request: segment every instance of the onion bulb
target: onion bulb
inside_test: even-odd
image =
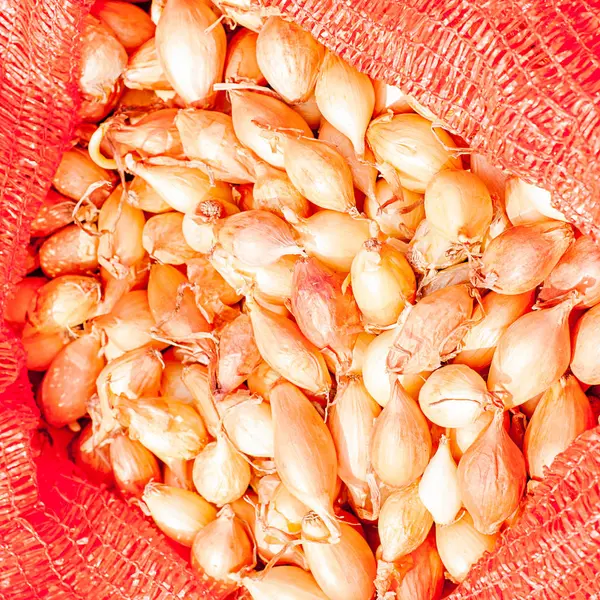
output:
[[[222,506],[241,498],[250,484],[251,475],[250,468],[247,462],[234,448],[225,436],[218,434],[216,441],[208,444],[195,458],[193,472],[194,485],[203,498],[218,506]]]
[[[50,235],[65,226],[73,222],[73,214],[76,204],[73,200],[62,195],[52,189],[50,189],[44,199],[36,215],[31,223],[31,238],[44,237]],[[95,192],[102,192],[104,188],[99,188]]]
[[[197,252],[186,243],[182,230],[184,215],[176,212],[170,212],[152,216],[146,223],[143,230],[142,242],[144,248],[152,258],[161,264],[181,265],[197,256]]]
[[[127,51],[134,50],[153,36],[155,27],[147,13],[139,7],[126,2],[118,1],[105,0],[100,2],[96,2],[92,8],[92,14],[105,23],[115,35]]]
[[[161,196],[155,191],[153,187],[140,177],[135,176],[127,187],[126,201],[132,206],[146,212],[158,214],[168,212],[172,210],[171,206],[163,200]]]
[[[292,223],[299,237],[299,242],[310,256],[317,258],[327,266],[337,271],[346,273],[350,272],[352,261],[362,246],[369,238],[369,225],[366,220],[354,218],[348,214],[332,210],[320,210],[307,219],[300,219],[296,222]]]
[[[217,432],[221,430],[220,418],[213,400],[211,389],[211,383],[207,367],[199,364],[192,364],[186,366],[182,375],[183,381],[193,397],[193,405],[202,418],[210,435],[216,438]]]
[[[196,207],[194,211],[185,215],[183,220],[182,227],[183,235],[188,245],[198,252],[211,255],[211,260],[215,255],[215,247],[217,242],[216,235],[216,227],[220,219],[240,212],[239,208],[233,203],[226,201],[213,199],[201,201]]]
[[[500,397],[507,408],[518,406],[543,392],[561,377],[569,366],[571,349],[569,326],[569,317],[573,304],[573,299],[569,297],[566,301],[551,308],[525,314],[512,324],[500,338],[492,361],[488,377],[488,389]]]
[[[343,212],[347,212],[356,208],[352,173],[346,161],[338,151],[324,142],[304,137],[297,137],[292,134],[286,134],[282,142],[284,150],[284,167],[291,181],[301,194],[314,204],[321,208]]]
[[[331,379],[324,360],[318,349],[303,336],[297,325],[288,319],[263,308],[256,301],[248,301],[248,307],[256,344],[263,359],[273,369],[279,373],[289,381],[315,395],[327,393],[331,386]]]
[[[39,248],[40,266],[45,275],[52,278],[62,275],[77,274],[91,274],[98,266],[98,252],[99,238],[85,231],[76,225],[70,225],[52,234]]]
[[[467,576],[472,566],[487,552],[492,552],[496,544],[498,535],[485,535],[481,533],[474,527],[473,520],[466,511],[460,519],[448,526],[436,525],[436,542],[438,551],[444,566],[453,580],[461,583]]]
[[[194,539],[191,554],[191,562],[192,570],[200,577],[208,576],[218,581],[233,584],[229,578],[230,575],[255,566],[254,549],[253,544],[248,534],[247,527],[235,514],[231,506],[225,506],[219,513],[216,519],[200,530]]]
[[[226,50],[226,36],[223,27],[207,4],[201,0],[169,0],[163,10],[156,28],[156,45],[158,57],[166,75],[173,88],[186,104],[207,107],[214,103],[215,97],[213,85],[222,79]]]
[[[291,108],[281,101],[273,97],[249,91],[233,90],[231,94],[232,115],[234,131],[241,143],[253,151],[262,159],[277,168],[284,168],[284,164],[282,148],[276,144],[276,137],[281,136],[276,131],[281,128],[295,129],[300,131],[302,135],[313,137],[312,131],[304,119]]]
[[[424,506],[431,514],[435,523],[443,525],[449,525],[454,521],[462,506],[462,500],[457,471],[457,466],[451,454],[449,441],[447,437],[442,435],[437,451],[428,464],[418,485],[419,497]]]
[[[195,491],[192,478],[193,460],[188,461],[184,460],[177,461],[173,460],[170,466],[164,465],[164,483],[167,485],[190,491]]]
[[[170,84],[158,59],[155,38],[153,37],[138,48],[130,57],[128,65],[123,74],[123,80],[126,87],[130,89],[139,90],[168,90],[172,89]]]
[[[305,102],[312,95],[324,54],[324,48],[306,31],[294,22],[285,20],[279,17],[270,17],[260,30],[256,44],[256,59],[262,73],[272,88],[289,104]]]
[[[293,185],[286,173],[272,167],[265,163],[257,164],[256,171],[257,176],[253,189],[253,208],[271,211],[279,217],[284,217],[284,209],[289,210],[298,217],[307,217],[310,213],[310,203]]]
[[[362,157],[365,150],[365,134],[373,113],[375,101],[375,94],[372,83],[368,76],[358,71],[337,55],[328,51],[325,56],[315,89],[315,95],[320,112],[333,126],[351,140],[357,155]]]
[[[54,427],[62,427],[78,420],[87,414],[87,404],[96,389],[96,379],[104,367],[105,361],[101,353],[102,346],[100,336],[95,332],[83,335],[66,346],[54,357],[45,374],[38,392],[38,400],[47,422]]]
[[[483,286],[503,294],[520,294],[534,289],[545,280],[574,240],[573,230],[569,224],[551,221],[529,225],[517,226],[507,230],[491,241],[483,254],[477,273]]]
[[[429,295],[443,288],[455,285],[469,283],[471,278],[472,268],[469,263],[461,263],[437,272],[437,274],[424,277],[420,284],[418,294],[421,298]],[[475,315],[472,320],[475,321]]]
[[[411,309],[391,349],[387,359],[387,365],[390,371],[407,374],[436,369],[456,348],[466,332],[466,325],[471,317],[473,302],[469,285],[461,284],[444,288],[425,297]]]
[[[541,480],[544,476],[546,467],[550,467],[556,456],[565,450],[577,436],[595,425],[593,412],[589,401],[575,377],[571,375],[567,375],[551,386],[543,395],[530,420],[525,434],[523,450],[525,456],[530,477]]]
[[[25,277],[15,285],[12,291],[8,294],[4,316],[5,320],[20,325],[26,325],[27,310],[30,303],[35,296],[40,287],[46,284],[49,280],[44,277]]]
[[[493,207],[490,194],[482,180],[471,172],[460,170],[443,170],[436,174],[429,182],[425,191],[425,212],[429,223],[446,238],[457,244],[477,243],[482,240],[492,220],[493,214]]]
[[[379,327],[384,327],[395,324],[407,303],[414,303],[416,291],[416,281],[414,273],[404,255],[395,248],[387,243],[371,238],[363,246],[354,258],[351,270],[352,290],[358,306],[369,324]]]
[[[455,461],[458,462],[464,453],[480,435],[483,430],[487,429],[493,418],[493,411],[484,411],[471,423],[462,427],[454,428],[448,428],[447,432],[452,455]],[[510,415],[506,411],[505,425],[510,422]]]
[[[419,224],[410,242],[406,257],[409,262],[415,271],[422,274],[426,274],[433,271],[447,268],[462,262],[466,257],[465,251],[447,239],[440,233],[432,227],[428,221],[424,219]]]
[[[130,439],[123,434],[119,434],[112,439],[110,446],[110,459],[117,487],[123,494],[141,497],[147,484],[153,481],[160,484],[162,478],[159,464],[154,455],[138,442]]]
[[[433,524],[432,516],[419,498],[418,486],[416,483],[402,489],[394,491],[385,501],[381,509],[378,524],[378,530],[381,542],[381,559],[386,562],[392,563],[417,549],[426,539]]]
[[[378,161],[389,164],[399,172],[399,179],[404,188],[419,193],[424,193],[427,186],[436,174],[443,169],[460,169],[462,164],[460,157],[453,157],[449,148],[456,148],[455,142],[445,130],[437,128],[435,134],[432,130],[432,123],[420,115],[408,113],[409,114],[387,115],[372,120],[367,130],[367,140]]]
[[[164,363],[160,386],[160,392],[161,396],[167,396],[190,404],[194,404],[194,397],[184,382],[183,377],[186,367],[183,363],[177,360],[167,359]]]
[[[432,447],[432,442],[428,424],[417,404],[405,391],[399,382],[395,382],[390,400],[376,419],[370,445],[370,455],[373,469],[381,481],[392,487],[403,487],[409,485],[421,476],[429,461]]]
[[[597,305],[582,315],[578,321],[573,332],[573,352],[571,360],[571,370],[580,381],[589,385],[596,385],[600,384],[600,357],[597,351],[598,338],[600,327],[600,306]]]
[[[402,190],[402,196],[396,195],[391,185],[383,179],[379,179],[376,184],[374,196],[365,192],[364,210],[368,218],[375,220],[383,233],[392,237],[407,240],[411,240],[415,234],[418,226],[425,217],[423,195],[407,190]]]
[[[224,78],[226,82],[243,83],[249,83],[260,86],[266,85],[267,81],[260,69],[257,59],[256,52],[258,33],[240,27],[235,33],[228,43]]]
[[[492,535],[498,532],[503,522],[518,508],[524,493],[527,479],[525,460],[522,453],[512,440],[504,427],[504,416],[503,411],[498,410],[489,426],[475,441],[464,454],[460,460],[457,473],[462,500],[471,517],[477,530],[485,535]]]
[[[217,513],[216,509],[199,495],[190,491],[158,483],[151,482],[145,488],[142,498],[158,528],[168,536],[184,546],[191,547],[198,532],[204,527],[216,519]]]
[[[490,292],[484,296],[473,312],[473,319],[474,325],[468,330],[461,343],[461,350],[454,359],[455,363],[464,364],[476,370],[482,370],[490,366],[499,339],[512,323],[530,310],[535,298],[534,290],[522,294],[514,295],[506,295]]]
[[[341,536],[338,543],[334,544],[323,543],[329,533],[322,520],[314,514],[309,514],[302,521],[302,545],[310,570],[318,584],[330,600],[346,600],[350,597],[354,600],[371,600],[375,589],[374,582],[376,571],[376,563],[374,555],[367,542],[354,528],[345,523],[340,523]]]
[[[33,371],[46,371],[56,356],[71,340],[69,333],[66,329],[47,332],[39,331],[34,327],[25,322],[21,337],[21,341],[25,353],[27,369]]]
[[[544,221],[550,219],[558,221],[565,221],[567,220],[563,213],[556,209],[552,204],[551,200],[552,196],[550,192],[523,181],[517,177],[512,176],[506,180],[505,191],[505,198],[506,210],[511,222],[515,225],[530,224]]]
[[[589,308],[600,302],[600,248],[590,236],[580,236],[566,252],[545,280],[539,295],[539,300],[543,302],[560,298],[574,289],[579,293],[579,302],[577,306],[584,308]]]
[[[329,600],[320,588],[312,575],[302,568],[295,566],[276,566],[268,571],[249,574],[241,578],[241,583],[250,594],[253,600]]]
[[[302,392],[290,383],[282,381],[274,385],[270,395],[275,435],[274,457],[277,470],[282,482],[291,493],[324,521],[332,539],[339,539],[340,531],[333,509],[337,483],[337,463],[335,446],[329,430],[314,407]]]

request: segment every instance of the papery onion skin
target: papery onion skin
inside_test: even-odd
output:
[[[588,399],[582,390],[580,385],[573,375],[567,375],[551,386],[543,395],[530,420],[525,434],[523,450],[526,459],[529,476],[536,479],[543,479],[546,468],[550,467],[556,456],[565,450],[577,436],[595,425],[593,412]]]
[[[169,0],[162,13],[156,29],[156,46],[160,62],[173,88],[187,105],[195,104],[204,107],[212,105],[215,99],[213,85],[222,79],[226,50],[226,36],[222,25],[214,22],[218,19],[208,6],[200,0]]]
[[[476,370],[482,370],[490,365],[498,342],[503,333],[519,318],[530,310],[535,299],[535,290],[516,295],[504,295],[493,292],[486,294],[475,308],[473,315],[474,324],[467,332],[461,342],[461,350],[454,359],[453,363],[465,364]]]
[[[94,433],[91,421],[83,429],[75,440],[72,446],[72,450],[73,460],[75,464],[84,473],[88,480],[98,486],[102,485],[109,486],[114,483],[113,471],[110,463],[109,450],[106,446],[101,447],[93,446],[91,450],[88,450],[88,444]]]
[[[525,314],[512,324],[501,337],[493,357],[488,377],[488,389],[499,396],[507,408],[518,406],[543,392],[563,375],[569,366],[571,350],[569,326],[569,317],[574,300],[570,298],[564,302],[551,308]]]
[[[567,221],[566,217],[552,205],[552,194],[548,191],[528,183],[514,176],[510,176],[506,181],[505,193],[506,199],[506,207],[511,221],[514,225],[538,222],[550,219],[561,221]]]
[[[402,374],[415,373],[438,368],[443,360],[455,350],[466,332],[466,325],[471,317],[473,302],[469,285],[462,284],[444,288],[424,298],[412,308],[401,329],[388,356],[387,365],[391,371]]]
[[[427,296],[440,289],[454,285],[469,283],[471,278],[472,270],[471,266],[467,263],[462,263],[439,271],[434,275],[430,277],[425,277],[421,280],[417,295],[420,298]]]
[[[392,487],[401,487],[409,485],[421,476],[429,461],[432,445],[430,430],[426,420],[416,402],[407,394],[397,380],[392,390],[392,397],[376,420],[370,446],[370,454],[373,470],[383,482]]]
[[[600,384],[600,357],[598,351],[598,337],[600,330],[600,305],[596,305],[580,317],[573,331],[572,347],[571,370],[580,381],[589,385],[596,385]]]
[[[574,240],[573,230],[569,224],[553,221],[529,225],[517,226],[507,230],[491,241],[484,253],[477,269],[477,274],[483,286],[500,293],[509,295],[525,293],[535,288],[545,280]]]
[[[183,377],[186,367],[184,364],[176,360],[166,359],[164,363],[160,386],[160,392],[162,396],[166,396],[174,398],[190,404],[194,404],[194,397],[184,382]]]
[[[509,436],[503,424],[503,412],[498,411],[491,423],[462,456],[458,466],[458,478],[463,502],[473,520],[475,528],[484,535],[492,535],[498,532],[503,522],[518,508],[524,493],[527,479],[525,460],[522,453]]]

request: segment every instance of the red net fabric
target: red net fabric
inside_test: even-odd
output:
[[[23,273],[30,222],[45,195],[62,151],[72,137],[77,99],[77,36],[91,0],[3,0],[0,4],[0,288],[0,598],[9,600],[138,599],[224,598],[224,591],[212,581],[200,581],[186,568],[186,561],[143,516],[107,491],[100,491],[79,479],[60,442],[51,443],[43,431],[25,372],[22,348],[2,319],[7,295]],[[559,0],[499,0],[475,3],[465,0],[407,0],[403,2],[358,0],[276,0],[272,1],[327,45],[369,74],[403,87],[478,150],[518,175],[553,190],[560,208],[583,229],[600,238],[599,208],[594,202],[600,195],[600,3]],[[452,599],[594,598],[600,588],[600,430],[586,433],[556,461],[549,477],[536,490],[522,519],[503,539],[496,552],[480,561]]]

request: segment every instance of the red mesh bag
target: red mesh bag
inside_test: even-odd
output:
[[[0,3],[0,391],[0,597],[6,599],[222,599],[226,594],[216,582],[195,578],[185,560],[141,514],[110,493],[98,489],[79,478],[60,441],[45,436],[25,371],[23,349],[2,318],[8,294],[24,272],[30,223],[47,191],[61,154],[73,134],[77,105],[77,39],[91,0],[5,0]],[[557,206],[584,231],[600,237],[600,90],[600,4],[581,0],[500,0],[475,3],[468,0],[271,0],[324,44],[370,75],[400,86],[427,107],[473,148],[490,157],[495,164],[553,191]],[[551,472],[530,498],[523,518],[503,537],[494,554],[483,558],[453,595],[452,599],[599,598],[600,580],[600,432],[598,428],[583,435],[555,461]]]

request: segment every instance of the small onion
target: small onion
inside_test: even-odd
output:
[[[182,230],[184,216],[176,211],[152,216],[146,223],[144,227],[142,241],[144,248],[153,259],[162,264],[179,265],[183,264],[197,256],[197,252],[186,243]]]
[[[123,494],[141,497],[147,484],[152,481],[160,483],[162,479],[160,467],[154,455],[150,452],[140,443],[130,439],[122,433],[111,440],[110,449],[110,458],[116,484]]]
[[[432,271],[447,268],[462,262],[466,257],[464,250],[458,247],[434,229],[425,218],[419,224],[410,242],[408,251],[406,255],[407,259],[415,271],[422,274],[426,274]]]
[[[513,225],[518,225],[536,223],[542,222],[549,219],[560,221],[567,221],[566,217],[552,205],[551,199],[552,197],[551,193],[543,189],[527,183],[514,176],[506,179],[505,196],[506,211]]]
[[[190,491],[195,491],[192,477],[193,465],[194,460],[172,460],[170,466],[166,465],[164,467],[164,483],[167,485]]]
[[[150,39],[154,34],[155,27],[147,13],[139,7],[122,1],[103,0],[95,3],[92,9],[92,14],[105,23],[115,35],[128,52],[135,49]]]
[[[40,266],[45,275],[52,278],[62,275],[77,274],[91,274],[98,266],[98,252],[99,238],[85,231],[76,225],[70,225],[52,234],[40,247],[39,252]]]
[[[191,547],[197,534],[217,517],[217,510],[196,493],[163,484],[151,482],[145,488],[142,498],[158,528],[168,536],[184,546]]]
[[[196,251],[205,254],[211,254],[211,259],[215,252],[215,247],[217,242],[216,235],[216,226],[220,219],[240,212],[238,207],[231,202],[219,200],[203,200],[198,204],[193,212],[185,215],[183,220],[182,227],[183,235],[188,245]]]
[[[485,411],[471,423],[462,427],[456,428],[450,428],[447,430],[452,456],[457,463],[462,456],[477,438],[489,425],[493,419],[493,411]],[[510,416],[507,411],[505,419],[507,423],[510,421]]]
[[[257,394],[266,400],[270,402],[270,392],[275,383],[282,377],[265,362],[261,362],[258,366],[248,378],[247,383],[249,390],[253,393]]]
[[[172,210],[171,206],[165,202],[159,194],[143,178],[135,176],[127,187],[126,201],[132,206],[146,212],[158,214],[168,212]]]
[[[16,284],[12,292],[8,296],[4,316],[5,320],[20,325],[25,325],[28,306],[37,293],[40,287],[46,284],[49,280],[44,277],[25,277]]]
[[[47,333],[43,331],[39,331],[34,327],[25,322],[22,333],[21,342],[23,346],[26,357],[26,365],[28,370],[35,371],[46,371],[56,356],[71,340],[68,330],[63,330],[51,331]]]
[[[312,575],[298,566],[276,566],[264,574],[260,573],[249,574],[241,578],[241,583],[250,594],[253,600],[329,600],[320,588]]]
[[[44,237],[50,235],[65,226],[73,222],[73,215],[76,204],[73,200],[51,189],[50,189],[44,199],[43,202],[31,224],[31,237]],[[95,191],[102,191],[102,188]]]
[[[168,90],[172,89],[170,84],[158,59],[155,38],[153,37],[142,45],[130,56],[128,65],[123,74],[124,85],[131,89],[140,90]]]
[[[220,418],[213,400],[211,392],[211,383],[208,370],[205,366],[198,364],[192,364],[187,366],[182,374],[183,381],[193,397],[193,404],[197,411],[201,416],[206,427],[211,436],[216,437],[217,433],[221,429]]]
[[[600,384],[600,357],[597,351],[598,338],[600,327],[600,305],[597,305],[590,310],[584,313],[578,321],[573,332],[573,352],[571,360],[571,370],[580,381],[589,385],[596,385]]]
[[[310,213],[310,205],[308,201],[292,183],[286,173],[262,163],[257,165],[256,170],[257,175],[253,190],[253,208],[271,211],[281,217],[285,217],[283,210],[287,209],[300,218],[307,217]]]
[[[161,379],[160,388],[160,392],[161,396],[165,396],[173,398],[189,404],[194,404],[194,396],[188,388],[184,381],[183,376],[187,367],[178,360],[164,360],[164,366]]]
[[[228,45],[224,78],[226,82],[243,83],[251,83],[259,86],[266,85],[267,81],[260,69],[256,54],[258,34],[245,28],[240,28],[229,41]]]

